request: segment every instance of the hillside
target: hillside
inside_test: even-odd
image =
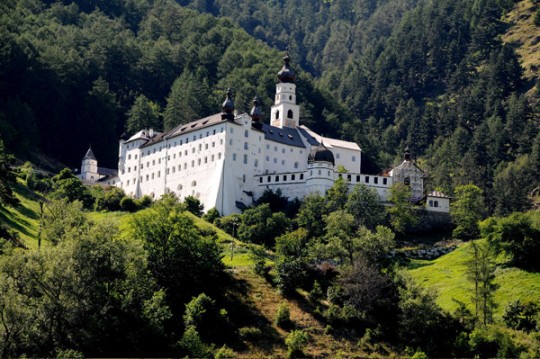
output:
[[[535,25],[534,21],[538,5],[529,0],[522,0],[515,3],[514,8],[504,17],[504,21],[508,24],[508,28],[503,36],[503,41],[510,44],[515,47],[516,52],[520,58],[521,64],[524,70],[524,77],[528,80],[535,84],[540,77],[540,27]]]
[[[409,273],[424,286],[435,289],[438,295],[437,302],[442,308],[450,312],[454,311],[459,307],[454,299],[466,304],[469,310],[474,311],[474,307],[470,297],[473,290],[473,283],[466,279],[466,262],[472,258],[470,243],[466,243],[454,251],[437,259],[431,261],[415,260],[409,265]],[[495,319],[500,320],[508,303],[518,298],[523,301],[535,301],[540,295],[540,272],[528,272],[517,268],[500,266],[496,271],[495,283],[498,287],[495,293],[495,300],[496,304]]]

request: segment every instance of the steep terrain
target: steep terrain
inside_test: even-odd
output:
[[[533,85],[540,77],[540,27],[534,24],[536,12],[539,5],[533,1],[529,0],[523,0],[516,2],[514,7],[503,19],[509,26],[503,37],[503,41],[515,47],[515,51],[519,55],[521,64],[524,70],[524,77],[529,80],[533,81]]]

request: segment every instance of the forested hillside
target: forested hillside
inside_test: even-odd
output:
[[[292,52],[315,77],[320,88],[327,89],[353,113],[353,122],[340,121],[341,135],[357,140],[367,158],[365,171],[378,171],[390,166],[407,145],[421,159],[431,178],[431,186],[441,188],[450,193],[456,185],[472,182],[486,190],[490,209],[502,214],[528,206],[527,194],[537,185],[540,140],[538,136],[539,120],[538,91],[532,88],[538,76],[537,69],[527,75],[534,81],[524,81],[522,70],[512,42],[501,42],[501,37],[513,23],[502,21],[515,4],[510,0],[476,0],[400,1],[374,0],[302,2],[298,1],[247,1],[235,6],[228,0],[203,1],[179,1],[198,10],[232,18],[254,36],[276,46],[291,45]],[[537,1],[525,0],[531,3],[520,16],[533,19],[538,11]]]
[[[171,1],[22,1],[11,0],[2,2],[0,20],[0,72],[0,132],[8,149],[20,155],[41,151],[73,167],[79,166],[81,157],[91,142],[101,165],[116,167],[118,139],[126,127],[128,131],[151,125],[156,128],[166,128],[218,112],[226,89],[231,86],[235,91],[236,108],[241,111],[249,110],[254,95],[259,95],[264,108],[268,109],[273,99],[275,75],[281,66],[282,53],[255,40],[228,19],[218,19],[183,8]],[[299,74],[299,99],[303,108],[303,121],[327,133],[336,131],[324,123],[324,116],[348,118],[336,101],[317,90],[308,75]]]
[[[19,1],[2,1],[0,63],[0,132],[8,149],[22,157],[40,151],[74,168],[91,142],[101,165],[115,167],[118,136],[125,130],[132,132],[143,126],[166,128],[217,112],[226,87],[234,87],[237,109],[248,110],[252,96],[259,95],[266,110],[272,104],[275,76],[282,52],[288,44],[299,79],[299,101],[302,106],[302,122],[323,133],[357,141],[363,150],[363,172],[380,172],[394,164],[408,145],[430,177],[429,189],[438,187],[449,194],[459,184],[474,182],[486,192],[488,211],[503,214],[529,207],[528,195],[537,186],[540,167],[539,108],[534,69],[529,67],[526,81],[512,41],[502,42],[502,37],[514,23],[506,16],[515,5],[512,0],[438,0],[272,1],[252,0],[233,3],[227,0],[180,1]],[[534,18],[539,9],[536,0],[528,0],[528,18]]]

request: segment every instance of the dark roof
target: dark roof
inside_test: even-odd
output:
[[[103,167],[98,167],[98,174],[100,175],[113,176],[117,176],[118,172],[116,169],[105,168]]]
[[[186,124],[181,124],[169,131],[158,135],[153,137],[151,140],[144,144],[141,148],[150,146],[161,141],[195,131],[204,128],[209,127],[221,123],[227,122],[227,119],[222,117],[222,113],[218,113]],[[237,123],[232,121],[228,121],[232,123]]]
[[[265,134],[265,139],[268,140],[296,147],[305,148],[304,144],[297,129],[295,128],[290,128],[286,127],[282,128],[275,127],[265,124],[264,123],[262,129]]]
[[[301,127],[297,127],[297,129],[310,145],[314,146],[318,146],[320,143],[303,128]]]
[[[335,166],[335,161],[333,153],[329,149],[325,147],[323,143],[321,143],[318,147],[314,148],[310,153],[308,157],[308,162],[327,162],[331,163]]]
[[[97,160],[90,146],[87,152],[83,158],[84,161],[86,159]]]

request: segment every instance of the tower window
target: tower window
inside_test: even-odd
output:
[[[279,119],[279,111],[276,111],[275,115],[275,119]]]
[[[288,110],[287,117],[291,119],[293,118],[293,112],[292,110]]]

